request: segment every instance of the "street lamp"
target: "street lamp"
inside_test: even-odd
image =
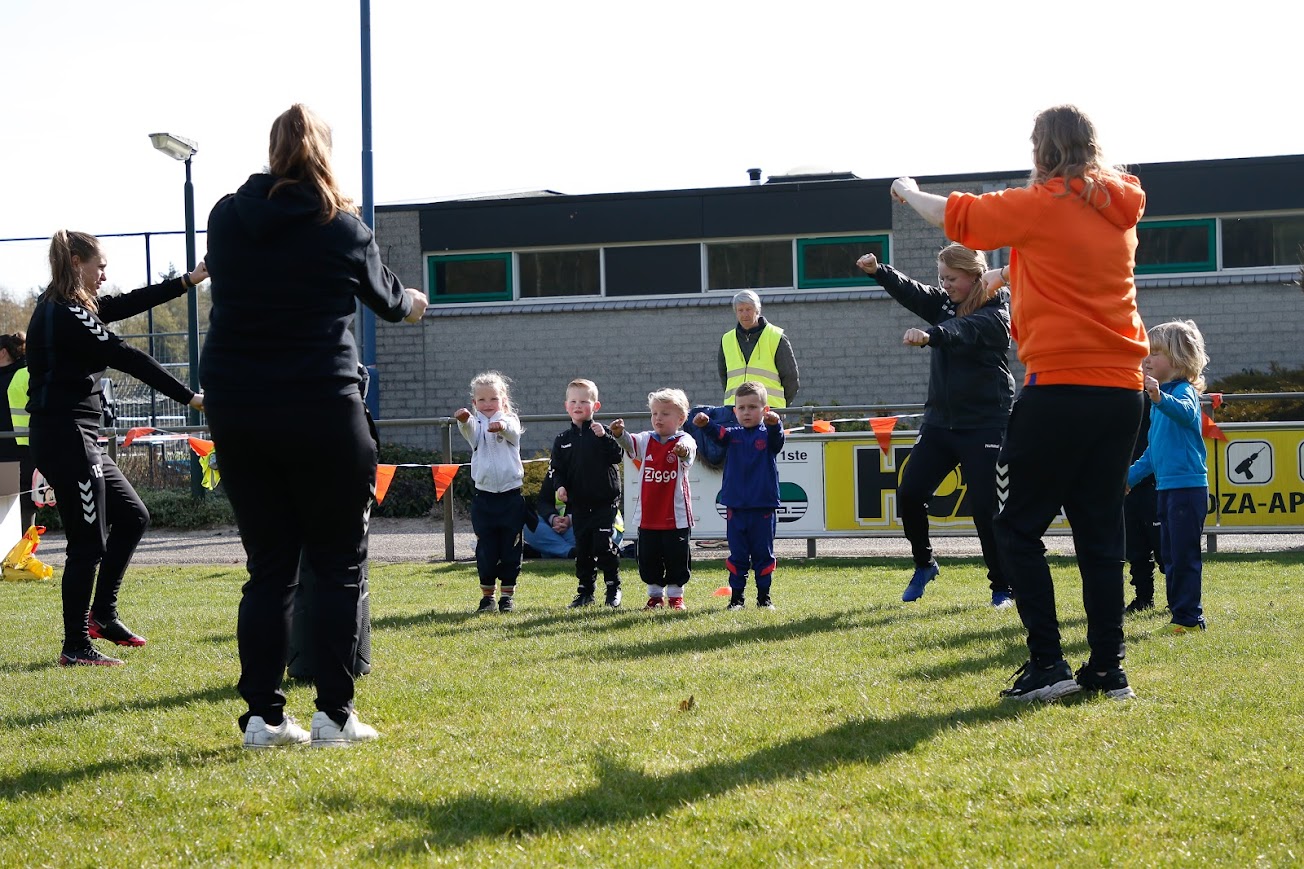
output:
[[[191,161],[197,150],[197,143],[189,139],[168,133],[152,133],[149,138],[156,149],[179,161],[184,161],[186,173],[184,189],[187,273],[192,272],[196,265],[196,240],[193,185],[191,175]],[[197,288],[191,287],[188,292],[188,347],[189,387],[195,391],[199,390],[198,373],[199,363],[198,312]],[[202,486],[202,471],[198,457],[191,451],[191,492],[193,497],[201,498],[205,492]],[[200,425],[199,412],[193,408],[188,408],[188,423],[193,426]]]

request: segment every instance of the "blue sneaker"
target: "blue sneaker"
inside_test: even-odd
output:
[[[1012,593],[1005,591],[992,591],[991,604],[993,608],[1002,610],[1011,608],[1015,606],[1015,601]]]
[[[902,602],[913,602],[923,597],[925,585],[939,575],[940,569],[935,561],[924,567],[916,567],[911,580],[902,595]]]

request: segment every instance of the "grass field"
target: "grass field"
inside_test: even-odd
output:
[[[1299,865],[1304,859],[1304,674],[1304,554],[1209,555],[1203,584],[1210,631],[1200,636],[1162,636],[1163,611],[1129,619],[1127,672],[1140,697],[1124,703],[1097,698],[1027,708],[997,698],[1026,655],[1017,613],[986,607],[986,582],[976,561],[952,561],[916,605],[898,601],[909,570],[902,560],[781,562],[775,585],[777,611],[728,611],[712,592],[722,577],[719,562],[699,561],[685,613],[641,612],[641,586],[627,561],[627,609],[566,611],[574,583],[565,563],[527,563],[514,615],[471,616],[478,594],[473,565],[382,565],[371,573],[375,672],[359,681],[359,713],[382,732],[381,741],[351,751],[240,749],[234,621],[242,572],[228,568],[140,569],[129,574],[122,601],[123,617],[151,640],[117,669],[57,667],[59,593],[56,584],[0,584],[6,639],[0,662],[0,866],[78,866],[438,864],[547,866],[1004,865]],[[1077,571],[1063,559],[1054,561],[1067,653],[1074,668],[1086,658]],[[305,724],[313,710],[311,686],[292,687],[289,711]]]

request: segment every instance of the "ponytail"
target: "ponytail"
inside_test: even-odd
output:
[[[51,281],[42,298],[69,304],[76,304],[96,312],[98,307],[96,294],[83,286],[80,272],[73,262],[74,255],[84,261],[102,255],[98,240],[90,234],[59,229],[52,237],[49,252]]]
[[[10,334],[0,335],[0,349],[6,350],[13,361],[21,365],[25,365],[25,350],[26,336],[24,332],[20,331]]]

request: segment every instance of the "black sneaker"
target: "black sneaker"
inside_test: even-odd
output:
[[[65,649],[61,654],[59,661],[60,666],[123,666],[123,661],[103,654],[90,645],[80,649],[70,650]]]
[[[581,592],[577,593],[573,600],[568,604],[568,608],[578,608],[595,605],[595,600],[593,592]]]
[[[1136,696],[1134,691],[1129,685],[1124,671],[1117,665],[1102,672],[1090,667],[1089,663],[1084,665],[1075,673],[1075,680],[1084,692],[1103,692],[1105,696],[1115,700],[1124,700],[1131,699]]]
[[[756,605],[759,608],[774,609],[774,606],[771,597],[768,593],[758,594]]]
[[[477,614],[482,613],[494,611],[495,605],[494,598],[491,596],[482,596],[476,612]]]
[[[1035,666],[1032,661],[1025,662],[1014,674],[1012,687],[1000,691],[1000,697],[1022,702],[1037,701],[1050,701],[1080,691],[1083,687],[1075,680],[1067,662],[1062,659],[1047,667]]]
[[[141,647],[147,644],[147,640],[131,631],[121,620],[115,617],[111,620],[103,621],[98,620],[93,616],[88,615],[88,634],[93,639],[103,639],[120,646],[131,647]]]
[[[1138,597],[1125,607],[1125,613],[1132,614],[1154,609],[1155,605],[1153,598],[1145,599]]]
[[[512,612],[514,608],[513,596],[500,596],[498,603],[499,612],[506,613]]]
[[[730,610],[740,610],[745,608],[745,600],[742,592],[733,592],[727,609]]]
[[[622,591],[620,586],[617,585],[607,584],[605,594],[605,605],[610,608],[619,608],[622,601]]]

